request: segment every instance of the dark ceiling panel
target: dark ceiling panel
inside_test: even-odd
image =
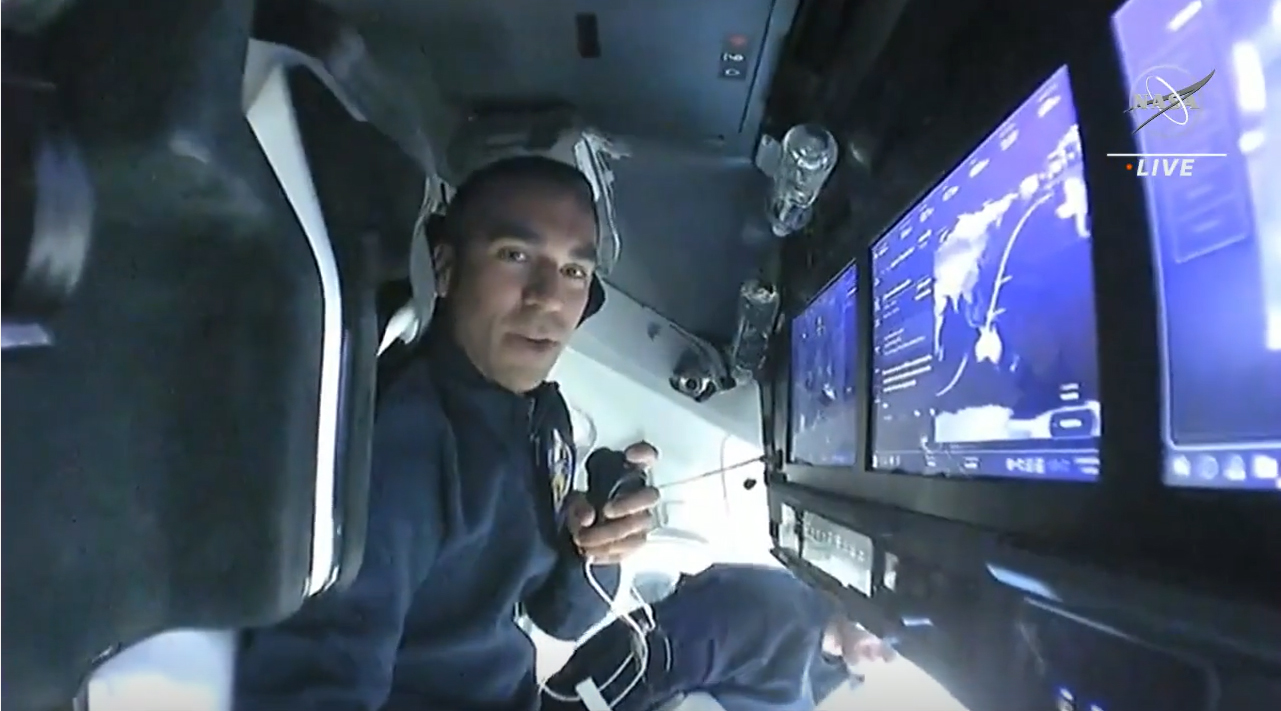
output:
[[[411,88],[417,75],[431,89],[419,103],[446,100],[458,104],[558,97],[578,107],[588,122],[621,139],[632,155],[614,162],[616,200],[622,240],[622,259],[608,278],[616,287],[688,330],[715,340],[728,339],[733,330],[739,283],[757,273],[762,255],[773,242],[761,230],[747,227],[761,221],[766,179],[750,162],[759,136],[766,89],[799,0],[667,0],[595,2],[576,0],[324,0],[360,26],[374,53]],[[743,55],[742,63],[722,62],[725,53]]]
[[[773,243],[767,228],[758,226],[763,214],[767,178],[748,162],[686,153],[679,158],[638,148],[632,157],[615,161],[617,207],[623,244],[621,258],[609,278],[620,289],[686,329],[715,340],[727,339],[732,332],[736,311],[738,287],[744,279],[755,276],[762,256]]]
[[[729,144],[746,156],[754,146],[770,67],[793,15],[798,0],[652,0],[648,2],[583,2],[579,0],[433,0],[330,0],[329,4],[363,20],[392,24],[419,38],[419,48],[438,69],[438,79],[446,96],[463,102],[500,97],[552,96],[573,102],[595,124],[613,133],[648,136],[687,143]],[[725,53],[742,55],[742,62],[722,63]]]

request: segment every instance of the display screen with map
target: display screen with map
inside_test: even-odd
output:
[[[791,332],[791,453],[793,462],[830,466],[855,464],[858,425],[855,389],[857,377],[856,286],[856,268],[851,264],[793,321]]]
[[[1101,410],[1099,400],[1089,214],[1080,138],[1067,69],[1061,68],[873,246],[873,464],[876,469],[928,474],[981,475],[1064,480],[1097,478]]]
[[[1175,160],[1191,167],[1175,176],[1156,175],[1142,180],[1147,197],[1159,293],[1164,403],[1165,481],[1174,486],[1281,491],[1281,199],[1281,11],[1272,0],[1223,0],[1189,5],[1182,0],[1130,0],[1115,14],[1114,29],[1131,95],[1168,94],[1167,84],[1181,90],[1213,71],[1215,75],[1183,105],[1173,105],[1161,117],[1140,109],[1130,112],[1137,124],[1152,119],[1135,134],[1141,160]]]

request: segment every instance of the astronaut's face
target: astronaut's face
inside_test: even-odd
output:
[[[516,393],[529,392],[544,381],[581,320],[587,304],[596,263],[596,225],[594,216],[576,196],[555,187],[530,184],[510,186],[466,218],[459,249],[444,244],[436,253],[438,289],[447,300],[455,339],[479,371],[492,381]]]

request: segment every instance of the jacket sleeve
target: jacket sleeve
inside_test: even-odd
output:
[[[390,693],[392,673],[406,615],[414,594],[434,558],[443,534],[441,494],[444,430],[433,422],[441,418],[431,387],[408,371],[396,388],[387,390],[377,412],[371,461],[370,508],[365,554],[357,577],[347,589],[328,591],[306,602],[297,615],[275,626],[249,632],[243,641],[236,664],[235,711],[372,711],[381,707]]]
[[[620,582],[620,565],[593,565],[589,570],[567,537],[563,540],[561,554],[550,577],[525,603],[526,614],[545,633],[557,639],[576,641],[610,613],[610,602],[616,598]],[[592,579],[599,585],[599,593],[592,585]]]

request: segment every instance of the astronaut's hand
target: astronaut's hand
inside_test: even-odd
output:
[[[861,635],[844,648],[844,655],[846,662],[852,666],[860,666],[872,662],[890,662],[897,658],[897,653],[893,647],[865,630],[860,630]]]
[[[580,552],[588,561],[598,564],[617,564],[644,545],[652,528],[653,518],[652,510],[658,501],[658,492],[650,487],[612,501],[605,505],[599,520],[596,511],[581,492],[572,492],[566,497],[566,520],[569,531]]]
[[[568,495],[565,505],[567,525],[574,542],[587,560],[599,564],[617,564],[644,545],[653,526],[653,511],[660,498],[658,489],[647,487],[613,499],[605,504],[599,516],[584,494],[575,491]],[[628,447],[623,453],[630,464],[648,471],[657,459],[657,450],[650,444],[641,442]]]

